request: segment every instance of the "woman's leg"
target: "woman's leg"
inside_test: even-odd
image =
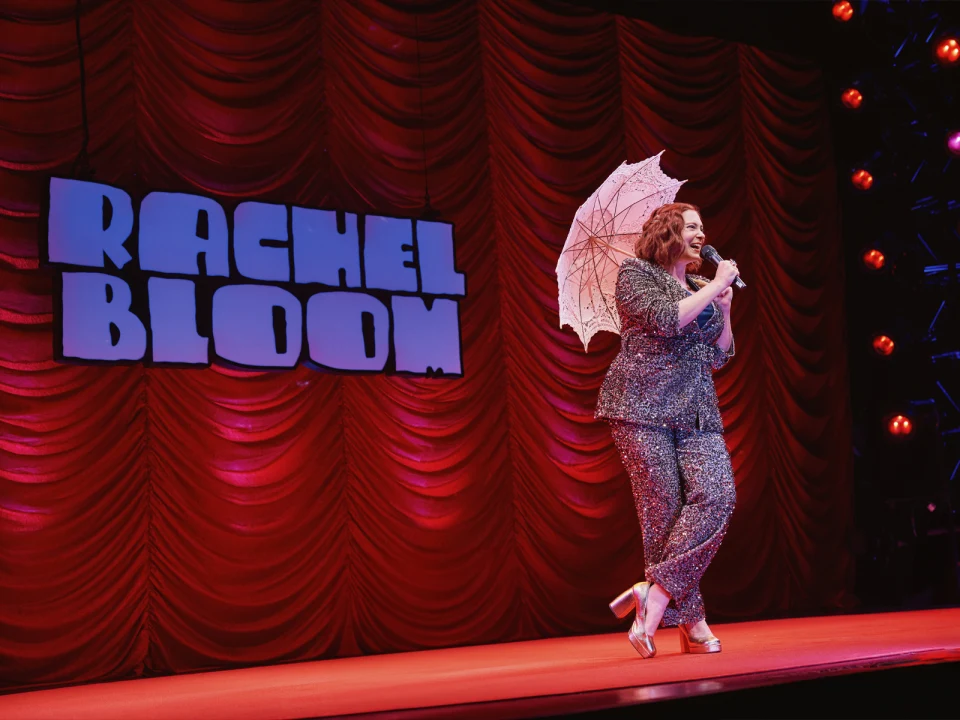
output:
[[[642,532],[645,565],[647,569],[646,579],[653,581],[648,570],[662,560],[669,535],[681,512],[680,479],[673,429],[653,428],[623,422],[611,423],[612,436],[630,480]],[[659,623],[660,615],[670,598],[663,593],[663,588],[654,587],[649,596],[647,633],[652,635]]]
[[[670,626],[681,624],[692,625],[704,619],[703,601],[699,589],[699,581],[715,555],[726,533],[735,503],[735,486],[731,463],[723,436],[717,433],[687,432],[677,431],[677,454],[684,501],[676,522],[671,528],[659,562],[647,568],[647,579],[662,585],[674,600],[663,616],[663,625]]]

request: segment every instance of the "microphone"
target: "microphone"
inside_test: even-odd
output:
[[[711,263],[712,265],[716,266],[724,260],[715,249],[710,245],[704,245],[701,249],[701,257]],[[734,280],[733,285],[740,289],[746,288],[746,285],[739,276]]]

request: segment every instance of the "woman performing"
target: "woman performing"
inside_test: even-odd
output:
[[[610,603],[611,610],[621,619],[636,609],[636,618],[627,636],[642,658],[655,656],[654,634],[659,626],[679,626],[682,652],[719,653],[721,645],[706,623],[699,581],[724,538],[735,503],[735,485],[712,375],[735,354],[730,317],[733,282],[739,275],[734,261],[721,261],[713,281],[686,272],[698,269],[705,236],[698,208],[689,204],[673,203],[658,207],[644,225],[635,247],[636,258],[627,258],[620,266],[615,297],[621,323],[621,348],[601,386],[596,416],[607,421],[631,482],[642,531],[646,582],[639,582]]]

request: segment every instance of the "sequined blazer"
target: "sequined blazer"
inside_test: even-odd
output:
[[[724,323],[722,312],[715,301],[713,315],[701,329],[695,320],[679,329],[679,301],[688,296],[683,288],[659,265],[637,258],[627,258],[620,266],[615,297],[621,324],[621,349],[609,368],[600,390],[595,417],[608,420],[621,420],[639,424],[709,432],[724,432],[711,371],[721,369],[734,354],[734,345],[726,352],[717,345]],[[701,286],[709,282],[700,276],[687,275],[688,279]]]

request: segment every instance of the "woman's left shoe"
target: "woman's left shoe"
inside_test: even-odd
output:
[[[681,651],[685,653],[699,654],[714,653],[721,652],[722,648],[720,640],[712,635],[702,639],[692,639],[683,625],[679,625]]]
[[[633,611],[636,607],[636,598],[635,591],[641,583],[637,583],[637,585],[628,588],[608,605],[617,618],[623,619]]]

